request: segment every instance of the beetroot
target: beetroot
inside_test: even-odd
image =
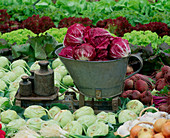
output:
[[[165,65],[161,68],[163,76],[165,74],[169,71],[170,71],[170,67]]]
[[[133,80],[129,79],[128,79],[124,81],[126,82],[125,83],[124,90],[128,90],[133,89],[133,83],[134,85]]]
[[[168,85],[167,84],[165,80],[165,78],[163,78],[159,79],[156,83],[156,90],[160,90],[159,91],[164,88],[164,86]]]
[[[121,95],[121,97],[126,98],[130,96],[128,95],[134,91],[131,90],[126,90],[128,91],[124,91]]]
[[[156,80],[161,79],[159,78],[163,78],[163,76],[162,71],[161,71],[157,73],[156,76]]]
[[[139,100],[141,95],[141,93],[139,91],[135,90],[133,90],[130,94],[129,92],[129,97],[128,95],[129,99],[135,99]]]
[[[168,71],[164,76],[166,83],[168,83],[169,86],[170,82],[170,71]]]
[[[147,90],[148,90],[148,86],[146,82],[142,80],[137,80],[134,87],[135,87],[135,89],[141,92],[143,92]]]
[[[152,99],[153,98],[151,93],[148,91],[144,91],[141,95],[140,100],[143,104],[148,105],[151,103]]]
[[[170,105],[166,104],[162,104],[157,108],[161,111],[165,111],[164,112],[170,113]]]

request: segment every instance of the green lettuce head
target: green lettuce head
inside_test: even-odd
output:
[[[137,114],[130,110],[126,109],[127,110],[123,110],[119,113],[118,118],[119,123],[123,123],[127,121],[134,120],[137,118]]]
[[[53,106],[49,111],[50,116],[51,116],[53,119],[55,115],[60,111],[62,110],[58,107],[57,106]]]
[[[69,134],[76,135],[82,135],[82,125],[77,121],[72,121],[68,123],[67,122],[66,126],[64,126],[63,130],[67,131]]]
[[[94,136],[104,136],[108,134],[109,129],[108,125],[104,124],[106,123],[101,122],[97,122],[93,124],[89,127],[88,126],[87,132],[87,136],[93,137]]]
[[[20,118],[19,117],[17,113],[15,112],[17,111],[12,110],[8,109],[10,110],[7,110],[1,113],[1,122],[7,124],[13,120]]]
[[[24,112],[25,119],[26,118],[40,118],[45,115],[46,115],[46,109],[41,106],[37,105],[32,105],[28,107],[27,107]]]
[[[26,123],[27,127],[37,132],[41,129],[41,125],[45,122],[41,119],[39,118],[32,118],[28,119]]]
[[[143,103],[138,100],[133,100],[129,101],[126,105],[127,109],[131,110],[132,111],[137,114],[139,114],[144,108],[144,107]]]
[[[94,115],[94,111],[91,107],[87,106],[84,106],[80,108],[73,113],[74,117],[76,120],[80,117],[86,115]]]
[[[79,117],[77,121],[83,126],[83,128],[87,129],[88,127],[96,122],[97,118],[95,115],[83,115],[85,116],[81,116],[80,119]]]
[[[69,122],[73,121],[74,119],[73,114],[68,110],[62,110],[60,111],[54,116],[54,120],[58,121],[61,127],[63,127]]]

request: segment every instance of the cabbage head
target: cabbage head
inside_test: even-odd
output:
[[[50,116],[51,116],[53,119],[55,115],[60,111],[62,110],[58,107],[57,106],[53,106],[49,111]]]
[[[82,131],[83,129],[81,124],[77,121],[72,121],[68,123],[67,122],[66,126],[64,126],[63,130],[67,131],[69,134],[78,135],[82,135]]]
[[[59,66],[62,65],[63,65],[63,64],[59,58],[55,59],[52,63],[52,68],[54,69]]]
[[[143,103],[138,100],[130,100],[126,105],[127,109],[131,110],[132,111],[138,115],[144,108],[144,107]]]
[[[66,74],[67,76],[68,71],[66,70],[65,66],[60,65],[59,67],[58,65],[58,67],[54,69],[54,73],[57,72],[61,75],[62,79]]]
[[[73,121],[74,119],[73,114],[68,110],[62,110],[60,111],[54,116],[54,120],[58,121],[61,127],[63,127],[69,122]]]
[[[41,125],[45,122],[41,119],[39,118],[32,118],[28,119],[26,123],[27,127],[37,132],[41,129]]]
[[[71,76],[69,75],[65,75],[67,76],[64,76],[62,80],[63,84],[65,84],[67,86],[74,86],[73,80]]]
[[[107,113],[103,111],[97,114],[97,121],[102,121],[100,122],[108,123],[108,122],[112,124],[116,124],[115,114],[114,116],[114,114],[110,112],[111,113]]]
[[[40,118],[45,115],[46,115],[46,109],[41,106],[37,105],[32,105],[28,107],[27,107],[24,112],[25,119],[26,118]]]
[[[59,125],[58,121],[51,119],[52,120],[45,121],[42,123],[41,128],[47,126],[54,126],[58,125],[59,127]]]
[[[39,132],[43,138],[52,138],[50,137],[61,138],[59,137],[63,138],[67,138],[65,136],[68,132],[62,129],[59,125],[55,124],[51,125],[52,124],[44,125],[42,124],[41,130]]]
[[[108,134],[109,129],[108,125],[104,124],[106,123],[101,122],[97,122],[93,124],[89,127],[88,126],[87,132],[87,136],[93,137],[94,136],[104,136]]]
[[[96,122],[97,118],[95,115],[83,115],[85,116],[81,116],[80,119],[79,117],[77,121],[83,126],[83,128],[87,129],[88,127]]]
[[[134,120],[138,117],[137,114],[130,110],[126,109],[127,110],[123,110],[119,113],[118,118],[119,123],[123,123],[127,121]]]
[[[73,113],[74,117],[76,120],[80,117],[86,115],[94,115],[94,111],[91,107],[87,106],[84,106],[80,108]]]
[[[13,120],[20,118],[19,117],[17,113],[15,112],[17,111],[12,110],[8,109],[10,110],[7,110],[1,113],[0,119],[1,117],[1,122],[7,124]]]
[[[9,125],[8,123],[6,127],[9,134],[10,133],[11,133],[19,131],[23,126],[26,126],[26,121],[24,119],[20,118],[21,119],[16,119],[11,121],[10,123],[9,121]]]

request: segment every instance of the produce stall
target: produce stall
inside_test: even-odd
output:
[[[169,0],[160,1],[144,0],[139,1],[127,0],[19,0],[10,1],[2,0],[0,3],[0,138],[21,138],[25,137],[34,138],[88,138],[92,137],[103,138],[137,138],[170,138],[170,31]]]

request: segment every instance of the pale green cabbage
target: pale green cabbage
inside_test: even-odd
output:
[[[41,125],[45,122],[41,119],[39,118],[32,118],[28,119],[26,123],[27,127],[37,132],[41,129]]]
[[[14,131],[16,133],[18,131],[24,126],[26,126],[26,121],[24,119],[20,118],[21,119],[11,120],[13,121],[9,122],[9,125],[8,123],[6,127],[8,132],[8,136],[13,135]],[[12,134],[9,134],[10,133]]]
[[[79,117],[77,121],[86,129],[91,125],[95,123],[97,119],[98,118],[94,115],[83,115],[85,116],[81,116],[80,119]]]
[[[12,110],[8,109],[10,110],[3,111],[1,114],[0,119],[1,117],[1,122],[5,123],[6,124],[7,124],[13,120],[20,118],[19,117],[17,113],[15,112],[17,111]]]
[[[112,124],[116,124],[115,114],[114,116],[114,114],[110,112],[111,113],[107,113],[103,111],[97,114],[97,120],[105,123],[109,123],[108,122]]]
[[[104,124],[106,123],[101,122],[97,122],[93,124],[89,127],[88,126],[87,132],[87,136],[93,137],[94,136],[106,136],[108,133],[109,129],[108,125]]]
[[[53,118],[54,118],[54,117],[61,109],[58,107],[57,106],[53,106],[49,111],[50,116]]]
[[[82,132],[83,129],[81,124],[77,121],[72,121],[68,123],[67,122],[66,126],[64,126],[63,130],[67,131],[69,134],[78,135],[82,135],[83,130]]]
[[[123,123],[127,121],[134,120],[137,118],[137,114],[130,110],[126,109],[127,110],[123,110],[119,113],[118,118],[119,123]]]
[[[67,76],[64,76],[62,80],[63,84],[67,85],[68,86],[74,86],[73,80],[70,75],[65,75]]]
[[[52,68],[54,69],[59,66],[62,65],[63,65],[63,64],[59,58],[55,59],[52,63]]]
[[[69,122],[73,121],[74,119],[73,114],[68,110],[62,110],[60,111],[54,116],[54,120],[58,121],[61,127],[63,127]]]
[[[129,101],[126,105],[127,109],[131,110],[132,111],[137,114],[139,114],[144,108],[144,107],[143,103],[138,100],[133,100]]]
[[[91,107],[87,106],[84,106],[80,108],[73,113],[74,117],[76,120],[80,117],[86,115],[94,115],[94,111]]]
[[[25,119],[26,118],[40,118],[45,115],[46,115],[46,109],[39,105],[32,105],[28,107],[27,107],[24,112]]]

